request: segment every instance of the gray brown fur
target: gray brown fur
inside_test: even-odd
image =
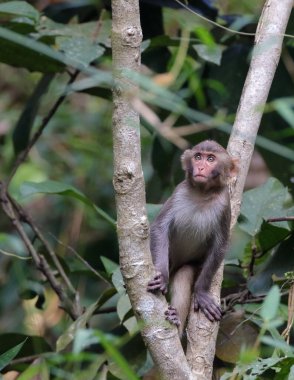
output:
[[[154,292],[159,290],[165,294],[170,284],[170,290],[172,311],[166,311],[167,319],[172,323],[179,325],[179,332],[181,336],[185,324],[191,301],[191,295],[194,291],[194,306],[195,310],[201,309],[208,318],[213,321],[221,319],[221,310],[209,294],[210,286],[214,275],[224,257],[228,245],[230,222],[230,202],[227,184],[228,177],[236,173],[236,164],[229,156],[225,149],[213,141],[206,141],[196,145],[193,149],[185,151],[182,157],[183,168],[186,172],[186,179],[178,185],[170,198],[166,201],[157,217],[151,226],[151,251],[154,264],[158,273],[148,284],[148,290]],[[194,161],[195,152],[206,152],[202,155],[213,154],[218,162],[214,164],[203,163],[208,166],[212,165],[213,170],[205,169],[212,178],[205,179],[205,183],[198,183],[194,174],[198,166],[203,164]],[[173,308],[177,310],[178,320],[176,320]]]

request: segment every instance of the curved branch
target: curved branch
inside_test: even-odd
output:
[[[240,211],[242,194],[254,147],[255,142],[264,108],[281,54],[283,38],[293,5],[293,0],[267,0],[264,6],[257,29],[254,48],[251,62],[241,97],[235,121],[228,145],[228,151],[233,156],[239,157],[240,161],[240,173],[232,190],[232,224],[235,224]]]
[[[236,222],[240,209],[243,189],[254,147],[263,111],[278,63],[280,58],[283,38],[287,24],[293,5],[293,0],[266,0],[256,33],[255,44],[248,74],[245,82],[228,147],[228,151],[233,156],[240,158],[240,173],[235,183],[231,185],[232,227]],[[197,380],[206,380],[211,378],[216,339],[218,328],[217,324],[212,324],[199,313],[191,312],[188,328],[188,338],[187,359]],[[212,284],[211,291],[215,298],[219,298],[220,291],[223,274],[223,265],[218,271]]]

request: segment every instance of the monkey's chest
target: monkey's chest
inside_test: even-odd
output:
[[[170,252],[169,252],[171,261],[177,267],[189,262],[196,261],[200,261],[210,252],[208,252],[215,235],[215,233],[220,222],[217,216],[211,208],[205,210],[201,209],[196,209],[192,204],[190,208],[182,209],[175,213],[173,223],[170,229]]]

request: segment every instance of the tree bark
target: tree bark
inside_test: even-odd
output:
[[[114,105],[113,114],[114,168],[113,184],[116,194],[117,218],[117,231],[119,243],[120,259],[120,265],[130,300],[140,325],[143,338],[149,349],[152,357],[158,368],[162,379],[172,379],[176,380],[191,379],[191,373],[180,342],[176,328],[165,321],[164,312],[167,308],[167,304],[164,298],[147,292],[147,283],[155,274],[151,259],[149,244],[149,227],[145,207],[145,187],[141,164],[140,135],[140,123],[138,114],[132,109],[132,100],[138,91],[137,87],[128,78],[131,71],[139,71],[140,65],[140,50],[142,35],[140,24],[139,5],[139,0],[112,0],[112,40],[114,84],[113,91],[113,99]],[[124,75],[127,71],[128,75]]]
[[[235,224],[240,211],[243,190],[257,135],[263,111],[280,57],[283,39],[288,20],[293,6],[293,0],[267,0],[264,6],[257,29],[254,48],[250,66],[241,97],[235,121],[229,141],[228,150],[231,155],[239,158],[240,172],[235,182],[231,186],[232,222],[231,227]],[[215,349],[215,345],[218,329],[218,324],[209,322],[201,313],[195,313],[191,309],[188,327],[188,339],[187,358],[193,374],[197,380],[206,380],[211,379]],[[218,300],[223,276],[223,264],[216,275],[211,288],[211,293]]]

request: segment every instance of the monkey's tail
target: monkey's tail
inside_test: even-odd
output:
[[[195,273],[193,266],[189,265],[184,265],[176,272],[170,282],[171,306],[175,307],[177,311],[178,316],[181,323],[179,327],[179,333],[180,337],[182,337],[191,303],[192,289],[194,281]]]

